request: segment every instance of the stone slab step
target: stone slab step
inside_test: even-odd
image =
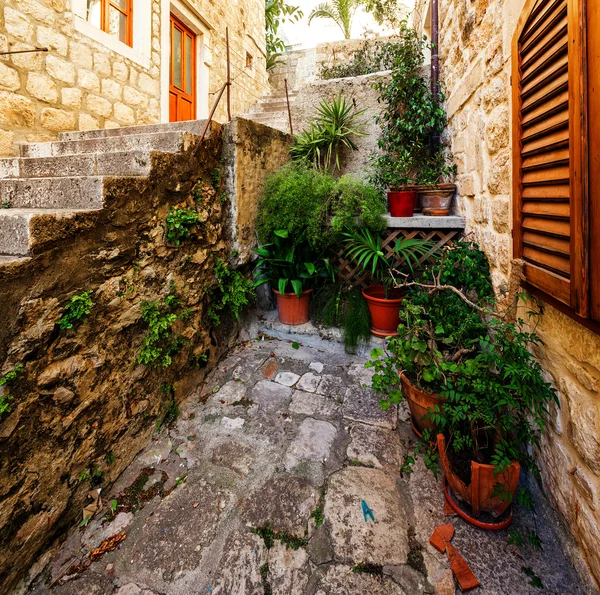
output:
[[[32,231],[36,218],[46,217],[50,216],[54,219],[59,219],[70,218],[79,213],[95,212],[91,209],[62,209],[53,211],[49,211],[45,209],[0,209],[0,254],[6,257],[23,256],[27,256],[32,244]]]
[[[0,159],[0,180],[14,178],[38,178],[88,176],[144,176],[149,174],[151,165],[150,152],[146,151],[134,151],[130,152],[92,153],[87,154],[51,157],[42,157],[11,159]]]
[[[30,260],[30,257],[16,256],[4,255],[0,254],[0,267],[7,265],[20,263],[25,262]]]
[[[152,134],[174,132],[188,132],[199,135],[201,134],[205,126],[206,120],[193,120],[189,121],[126,127],[83,131],[65,132],[59,133],[59,140],[63,141],[82,140],[146,134]],[[213,127],[212,123],[207,132],[207,137],[210,136],[211,129]]]
[[[0,180],[0,203],[12,209],[100,209],[103,205],[103,178],[99,176],[80,177],[11,179]]]
[[[152,133],[119,136],[112,136],[104,138],[93,138],[80,140],[62,141],[56,141],[44,143],[21,144],[21,157],[31,158],[38,157],[51,157],[97,153],[110,153],[139,151],[148,152],[153,150],[172,153],[184,151],[189,148],[195,136],[189,132],[176,131],[172,132]]]

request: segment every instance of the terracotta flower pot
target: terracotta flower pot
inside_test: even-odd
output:
[[[438,434],[437,439],[439,456],[446,480],[454,496],[470,505],[474,517],[478,517],[482,511],[490,513],[496,518],[504,513],[511,503],[491,495],[494,493],[496,484],[500,483],[514,498],[518,485],[520,473],[520,464],[516,461],[511,464],[506,471],[494,476],[494,465],[482,464],[471,461],[471,482],[467,486],[453,471],[446,450],[446,442],[443,434]],[[483,528],[492,528],[497,529],[502,527],[479,522],[477,519],[457,510],[460,515],[468,521]],[[452,499],[448,500],[452,506]]]
[[[411,414],[411,425],[420,438],[424,429],[434,430],[435,426],[433,422],[423,417],[434,407],[441,404],[444,400],[440,398],[438,394],[429,394],[419,389],[412,384],[404,374],[400,373],[400,377],[402,392],[407,401]]]
[[[400,322],[399,314],[400,306],[404,298],[404,292],[399,289],[390,289],[388,292],[388,298],[385,297],[385,291],[383,286],[372,286],[363,290],[362,294],[366,300],[368,305],[371,318],[371,332],[375,335],[381,337],[396,336],[398,327]]]
[[[401,191],[391,190],[387,192],[389,212],[392,217],[412,217],[414,213],[417,196],[417,192],[414,190],[403,190]]]
[[[453,184],[441,184],[435,187],[425,186],[420,187],[418,191],[418,199],[424,215],[437,216],[448,216],[451,212],[452,200],[456,191],[456,186]]]
[[[303,324],[309,321],[310,317],[310,296],[313,289],[309,289],[302,292],[300,299],[295,292],[288,292],[282,294],[276,290],[273,290],[276,296],[277,302],[279,319],[282,323],[295,326]]]

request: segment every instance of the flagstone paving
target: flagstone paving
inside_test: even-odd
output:
[[[175,426],[161,430],[104,497],[104,503],[121,498],[114,519],[111,512],[100,513],[84,528],[73,528],[64,543],[52,553],[50,563],[28,592],[61,595],[193,595],[301,594],[322,595],[406,595],[455,593],[446,558],[427,542],[435,526],[445,521],[440,483],[420,462],[413,474],[402,477],[400,470],[406,450],[414,440],[404,408],[381,411],[377,397],[367,386],[371,376],[364,366],[364,357],[346,355],[337,343],[321,342],[312,347],[268,338],[243,344],[224,359],[200,390],[184,404]],[[544,542],[543,552],[507,544],[507,532],[484,533],[452,517],[456,530],[454,542],[481,581],[480,594],[588,593],[556,537],[561,529],[542,501],[536,517],[518,510],[515,523],[521,527],[537,527]],[[115,549],[90,562],[90,552],[115,535],[125,532],[126,536]],[[544,590],[531,586],[521,567],[530,567],[543,582]],[[372,510],[375,520],[364,520],[362,501]]]

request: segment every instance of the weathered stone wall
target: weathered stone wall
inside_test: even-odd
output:
[[[104,210],[76,215],[60,223],[48,216],[44,237],[35,246],[31,258],[0,267],[0,378],[20,363],[25,367],[15,383],[0,388],[0,394],[12,394],[11,411],[0,416],[0,593],[7,593],[38,552],[67,527],[79,521],[91,481],[80,477],[84,470],[101,472],[100,486],[107,489],[152,436],[157,421],[163,419],[171,397],[161,387],[172,383],[178,403],[195,387],[236,337],[237,327],[228,312],[221,312],[222,323],[215,326],[207,315],[208,309],[220,296],[213,267],[219,258],[226,261],[232,256],[231,218],[237,209],[228,196],[225,183],[215,189],[216,169],[222,172],[224,155],[233,153],[231,147],[221,148],[221,129],[217,125],[200,150],[177,155],[154,153],[150,178],[120,178],[106,183]],[[143,301],[164,302],[174,286],[180,301],[177,313],[187,312],[173,324],[173,332],[183,340],[169,367],[142,366],[136,362],[149,328],[140,316]],[[255,212],[264,171],[279,164],[288,153],[282,149],[282,139],[258,124],[224,133],[224,138],[243,145],[249,153],[263,155],[261,164],[243,158],[227,175],[242,178],[250,191],[243,197],[250,212]],[[179,248],[166,242],[165,221],[171,205],[197,209],[201,222]],[[94,305],[85,321],[70,330],[60,330],[56,323],[71,296],[90,290]]]
[[[467,229],[489,257],[496,287],[501,288],[507,284],[512,251],[511,187],[511,46],[516,24],[526,0],[480,0],[468,3],[463,0],[451,0],[440,4],[440,42],[441,76],[445,82],[449,120],[448,135],[458,168],[458,191],[457,208],[467,219]],[[600,581],[600,337],[546,304],[545,311],[536,328],[545,345],[538,350],[539,358],[560,392],[561,409],[552,412],[552,424],[538,457],[543,474],[545,490],[562,514],[578,543],[596,581]],[[429,0],[419,0],[414,14],[426,15]]]
[[[365,136],[355,136],[353,139],[359,149],[355,151],[344,151],[344,162],[343,173],[351,173],[365,178],[369,171],[369,164],[370,156],[378,150],[377,143],[381,130],[375,121],[375,116],[382,112],[382,107],[378,102],[379,93],[371,87],[375,82],[388,77],[388,73],[382,72],[350,78],[314,81],[303,86],[300,90],[291,108],[294,129],[296,133],[309,128],[310,122],[315,116],[317,107],[324,98],[331,100],[341,94],[349,101],[354,102],[357,110],[366,110],[359,119],[364,125]]]
[[[50,50],[46,53],[17,54],[0,58],[0,156],[16,153],[15,143],[41,141],[53,138],[58,131],[82,130],[159,122],[160,115],[160,87],[159,82],[160,52],[160,5],[158,0],[152,0],[152,55],[149,68],[145,68],[75,30],[70,0],[6,0],[0,9],[0,51],[12,51],[45,47]]]

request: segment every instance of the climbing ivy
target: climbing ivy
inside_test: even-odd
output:
[[[86,291],[80,294],[72,296],[64,308],[62,317],[57,322],[57,324],[61,330],[71,329],[85,320],[89,314],[92,308],[95,304],[91,298],[91,291]]]
[[[12,370],[2,377],[0,379],[0,387],[6,385],[13,383],[21,373],[24,367],[23,364],[17,364]],[[13,399],[12,395],[8,394],[0,396],[0,418],[6,413],[10,412],[11,408],[8,402]]]
[[[224,310],[228,310],[237,321],[242,311],[251,301],[253,294],[253,283],[243,275],[240,271],[231,269],[222,259],[216,261],[214,272],[218,283],[219,295],[211,294],[211,302],[207,314],[212,323],[216,325],[221,323],[220,313]]]

